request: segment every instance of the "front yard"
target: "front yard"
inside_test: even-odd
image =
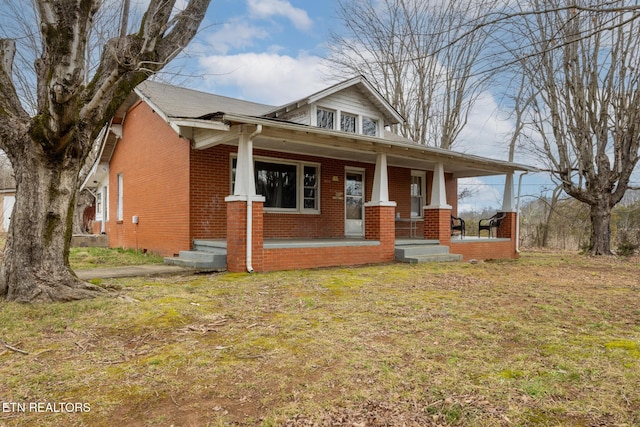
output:
[[[398,264],[345,269],[328,269],[256,274],[224,274],[105,280],[101,283],[113,290],[113,297],[64,304],[24,305],[0,302],[0,338],[14,349],[0,345],[0,426],[114,426],[212,426],[235,425],[258,426],[427,426],[431,425],[518,426],[528,425],[605,426],[640,424],[640,259],[591,258],[568,253],[525,253],[520,261],[410,265]]]

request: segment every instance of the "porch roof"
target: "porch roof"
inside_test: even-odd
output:
[[[186,119],[182,118],[170,119],[175,127],[179,128],[181,136],[191,140],[194,149],[202,149],[221,144],[236,145],[241,132],[253,132],[258,125],[262,126],[262,132],[254,138],[254,147],[268,150],[323,157],[358,161],[375,164],[377,153],[387,153],[388,165],[416,169],[433,170],[436,164],[443,164],[446,172],[458,178],[495,175],[511,173],[518,171],[537,171],[530,166],[442,149],[418,144],[387,131],[383,138],[326,129],[274,119],[234,114],[220,113],[205,119]]]

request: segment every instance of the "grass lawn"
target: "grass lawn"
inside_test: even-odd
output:
[[[75,270],[136,265],[149,264],[163,264],[163,257],[154,254],[128,249],[114,249],[94,247],[75,247],[70,249],[70,254],[69,258],[71,267]],[[6,233],[0,233],[0,262],[2,258],[2,253],[6,240]]]
[[[148,253],[144,253],[129,249],[89,248],[70,248],[70,264],[73,270],[123,266],[150,264],[163,264],[163,257]]]
[[[524,253],[519,261],[409,265],[399,264],[343,269],[327,269],[255,274],[223,274],[104,280],[115,296],[64,304],[28,305],[0,302],[0,338],[16,350],[0,346],[0,426],[315,426],[640,426],[640,258],[593,258],[567,253]],[[31,412],[29,403],[42,405]]]

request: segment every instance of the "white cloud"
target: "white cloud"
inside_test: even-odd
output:
[[[514,130],[514,125],[511,120],[505,118],[506,114],[502,113],[493,95],[488,92],[483,92],[476,101],[468,117],[468,122],[459,137],[459,141],[454,146],[454,150],[496,159],[504,160],[508,160],[508,146],[510,137]]]
[[[269,33],[264,29],[257,26],[251,25],[244,20],[239,19],[235,19],[223,24],[221,29],[207,37],[207,40],[214,53],[226,55],[230,49],[239,49],[253,46],[254,40],[258,39],[261,40],[269,38]]]
[[[252,18],[263,19],[269,18],[275,16],[282,16],[290,20],[295,27],[300,30],[308,30],[312,27],[313,23],[305,10],[297,8],[291,5],[289,1],[281,0],[248,0],[249,13]]]
[[[327,87],[330,83],[325,80],[326,70],[321,58],[302,54],[298,57],[294,57],[272,53],[246,53],[234,55],[214,55],[200,59],[200,65],[209,76],[205,81],[206,90],[215,93],[273,105],[280,105],[309,95]],[[230,89],[237,92],[230,93]]]

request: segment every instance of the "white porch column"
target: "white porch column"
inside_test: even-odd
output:
[[[513,173],[508,173],[506,176],[504,189],[502,211],[505,212],[515,212],[515,203],[513,187]]]
[[[389,202],[388,182],[387,159],[386,153],[378,153],[377,155],[371,201],[375,203],[380,202]]]
[[[444,171],[444,165],[439,163],[434,166],[433,175],[432,188],[430,204],[425,209],[452,209],[451,205],[447,204],[446,197],[446,193]]]
[[[240,195],[247,196],[252,196],[256,195],[254,175],[253,152],[253,142],[251,136],[246,132],[241,132],[239,138],[235,182],[233,195],[236,196]]]

